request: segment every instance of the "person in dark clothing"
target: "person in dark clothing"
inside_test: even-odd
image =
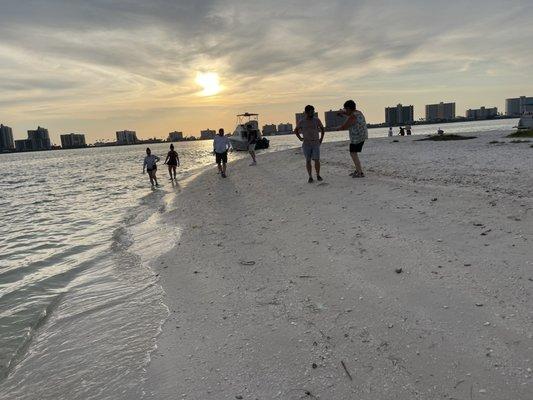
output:
[[[164,163],[167,164],[170,178],[170,180],[176,180],[176,170],[179,165],[180,167],[180,162],[178,153],[174,150],[174,146],[172,143],[170,146],[170,150],[167,154],[166,159]]]

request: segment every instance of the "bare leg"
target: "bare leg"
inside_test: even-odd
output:
[[[352,159],[357,173],[360,174],[363,172],[362,169],[361,163],[359,159],[358,154],[355,152],[351,152],[350,154]]]
[[[254,163],[256,162],[256,160],[255,151],[251,151],[249,152],[251,156]]]
[[[172,178],[172,166],[170,165],[168,165],[168,170],[170,178],[171,180]]]
[[[225,167],[225,163],[223,168],[221,163],[218,163],[217,165],[219,173],[225,172],[224,171]]]
[[[320,160],[315,160],[314,162],[316,174],[318,176],[320,176],[320,166],[321,168]]]
[[[311,160],[306,160],[306,167],[309,177],[312,177],[312,167]]]
[[[152,171],[148,171],[148,173],[151,185],[154,186],[154,182],[153,178]]]
[[[226,163],[223,163],[222,166],[222,170],[221,168],[222,173],[226,174]]]
[[[153,180],[155,181],[155,185],[158,186],[159,186],[157,181],[156,172],[157,171],[153,171]]]
[[[176,179],[176,175],[177,167],[175,166],[173,166],[173,169],[174,179]]]

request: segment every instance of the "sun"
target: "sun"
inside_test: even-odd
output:
[[[203,89],[201,93],[199,93],[203,96],[211,96],[215,95],[219,93],[221,89],[219,81],[219,74],[212,72],[198,72],[196,76],[195,82]]]

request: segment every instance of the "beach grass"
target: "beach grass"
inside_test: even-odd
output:
[[[520,130],[515,132],[508,135],[506,136],[509,138],[533,138],[533,129],[528,129],[530,130]]]
[[[464,136],[453,134],[444,134],[442,135],[431,135],[425,138],[419,139],[417,140],[420,141],[445,141],[464,140],[474,139],[477,137],[473,136]]]

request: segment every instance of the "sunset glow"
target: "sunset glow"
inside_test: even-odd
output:
[[[203,73],[205,72],[198,72],[195,81],[203,90],[200,93],[201,96],[212,96],[218,94],[221,90],[219,81],[219,77],[217,73],[209,72]]]

